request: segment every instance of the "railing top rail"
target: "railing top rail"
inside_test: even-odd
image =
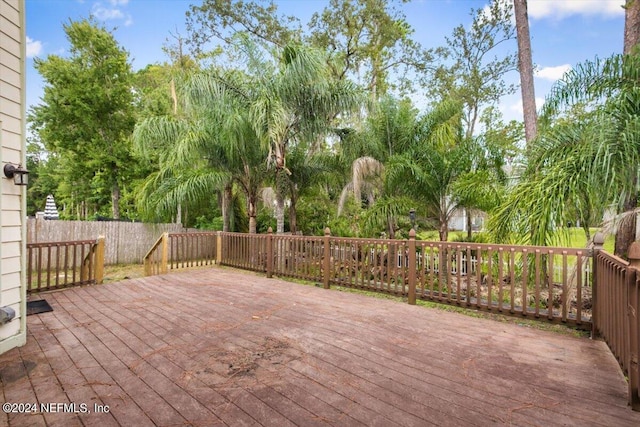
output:
[[[609,253],[603,250],[599,250],[597,255],[598,259],[603,259],[603,260],[611,263],[623,268],[629,266],[629,262],[615,255]]]
[[[85,240],[67,241],[45,242],[41,242],[27,243],[27,248],[47,247],[62,246],[67,246],[87,244],[93,244],[97,242],[97,239],[93,239],[89,240]]]
[[[164,236],[164,234],[162,234],[156,241],[152,246],[147,252],[143,258],[143,260],[149,258],[153,253],[158,246],[162,243]]]
[[[220,232],[215,231],[207,232],[203,231],[201,232],[175,232],[169,233],[169,237],[179,237],[192,236],[190,237],[197,236],[214,236],[218,234]],[[245,234],[243,233],[237,233],[240,234]]]
[[[485,243],[463,242],[420,241],[416,241],[416,244],[438,247],[456,248],[488,250],[511,250],[530,253],[541,252],[545,254],[552,253],[557,254],[561,254],[565,253],[569,255],[585,254],[590,250],[587,248],[573,248],[567,247],[545,246],[514,245],[497,243]]]

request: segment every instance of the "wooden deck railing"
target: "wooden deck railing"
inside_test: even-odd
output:
[[[220,233],[221,245],[220,264],[261,272],[323,283],[324,287],[335,285],[408,297],[409,303],[415,303],[416,298],[495,312],[570,324],[585,329],[591,329],[591,295],[592,269],[590,256],[586,250],[565,248],[417,241],[413,238],[406,240],[364,239],[333,237],[328,234],[322,237],[279,235],[253,235],[237,233]]]
[[[594,296],[595,302],[593,324],[594,335],[602,336],[617,359],[625,375],[628,379],[629,393],[629,403],[634,410],[640,410],[640,372],[639,368],[640,342],[640,244],[634,242],[629,251],[630,263],[600,250],[595,251],[595,277]]]
[[[104,275],[104,236],[94,240],[88,240],[57,242],[33,243],[27,244],[27,293],[58,289],[72,286],[102,283]]]
[[[216,240],[217,236],[217,232],[189,232],[187,233],[164,233],[155,243],[143,258],[143,262],[146,275],[162,274],[167,273],[169,269],[177,269],[198,266],[212,265],[216,261],[217,244]]]

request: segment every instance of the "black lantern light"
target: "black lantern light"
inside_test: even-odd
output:
[[[28,183],[28,174],[29,172],[20,165],[16,166],[9,163],[4,165],[4,175],[9,179],[13,178],[15,185],[21,185],[26,186]]]

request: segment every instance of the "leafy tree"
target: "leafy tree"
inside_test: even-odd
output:
[[[424,49],[410,37],[413,32],[403,13],[394,7],[399,1],[369,0],[331,0],[321,13],[314,13],[309,24],[309,34],[308,39],[312,44],[329,53],[331,60],[329,64],[333,75],[339,79],[350,78],[355,81],[362,79],[362,84],[369,92],[372,100],[375,101],[393,87],[392,74],[400,75],[398,84],[402,89],[412,85],[406,76],[424,72],[432,60],[431,52]]]
[[[500,49],[515,36],[511,21],[512,6],[501,0],[493,0],[488,9],[471,10],[473,20],[470,27],[460,25],[453,30],[452,36],[446,38],[447,43],[445,47],[438,49],[438,57],[443,63],[435,71],[430,92],[438,100],[453,99],[462,104],[464,109],[464,138],[471,139],[475,133],[475,128],[484,106],[493,105],[503,96],[515,92],[515,86],[506,84],[503,78],[505,74],[516,69],[516,56],[508,52],[500,55]]]
[[[416,127],[417,113],[410,100],[406,99],[399,100],[391,96],[385,96],[376,104],[367,118],[362,131],[349,133],[339,144],[339,153],[344,163],[350,164],[350,173],[351,179],[343,189],[338,207],[339,215],[348,197],[352,194],[357,204],[361,205],[363,195],[369,206],[374,204],[376,198],[383,193],[383,175],[384,165],[391,156],[402,153],[409,149],[414,141]],[[387,230],[390,236],[394,234],[391,230]]]
[[[197,53],[204,53],[212,42],[219,40],[229,45],[234,43],[235,36],[242,33],[251,35],[256,43],[264,47],[274,45],[283,47],[289,42],[299,40],[297,35],[302,31],[297,18],[290,16],[277,16],[277,5],[271,0],[265,7],[264,2],[216,0],[204,0],[200,6],[192,5],[186,15],[187,21],[187,30],[190,36],[188,42]]]
[[[70,56],[66,58],[56,55],[50,55],[45,59],[36,59],[33,64],[45,81],[43,102],[33,109],[29,118],[47,150],[59,156],[63,167],[59,171],[68,186],[62,189],[64,198],[70,201],[77,190],[80,200],[96,199],[98,209],[106,204],[111,205],[111,213],[114,218],[120,218],[120,201],[123,184],[132,179],[131,172],[135,170],[130,148],[130,137],[134,124],[132,82],[128,53],[118,45],[112,34],[92,20],[71,21],[63,27],[70,44]],[[110,193],[110,201],[103,196]]]
[[[274,47],[282,48],[290,43],[304,41],[328,53],[327,60],[333,77],[342,80],[349,78],[360,83],[368,89],[373,100],[386,93],[391,86],[396,84],[403,89],[411,85],[410,79],[405,78],[408,73],[423,73],[432,60],[431,53],[411,39],[412,30],[401,12],[394,5],[406,1],[360,0],[332,0],[321,12],[315,13],[307,24],[307,31],[303,33],[303,24],[294,16],[278,15],[277,5],[272,2],[206,0],[199,6],[192,6],[187,15],[187,27],[190,36],[188,42],[197,53],[203,53],[217,41],[230,45],[238,34],[248,34],[255,43],[267,50]],[[391,74],[401,74],[397,82],[393,82]]]
[[[190,74],[179,87],[179,92],[185,101],[184,117],[177,120],[165,117],[152,118],[144,121],[136,128],[135,139],[140,148],[151,146],[157,142],[164,147],[160,173],[150,179],[147,202],[173,208],[183,200],[194,200],[211,197],[207,194],[223,188],[223,230],[231,230],[232,208],[234,182],[246,197],[249,231],[255,233],[258,195],[267,173],[265,160],[266,150],[259,143],[249,116],[249,99],[238,91],[228,91],[222,81],[228,84],[233,81],[236,88],[247,89],[240,73],[221,74],[216,70]],[[175,182],[174,186],[166,187],[170,182]]]

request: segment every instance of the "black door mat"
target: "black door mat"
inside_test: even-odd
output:
[[[42,299],[41,300],[27,301],[27,316],[29,315],[42,313],[49,312],[53,311],[53,309],[46,300]]]

